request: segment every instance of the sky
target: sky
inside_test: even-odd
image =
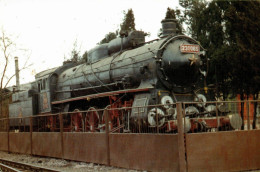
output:
[[[74,42],[77,41],[77,45],[81,55],[85,52],[95,47],[97,43],[101,41],[107,33],[114,31],[119,28],[124,16],[122,11],[126,11],[132,7],[135,18],[136,29],[151,33],[150,37],[146,38],[147,41],[157,38],[158,31],[161,27],[161,21],[165,16],[166,11],[168,7],[175,9],[177,7],[181,9],[178,0],[0,0],[0,29],[4,31],[12,40],[15,44],[15,50],[12,49],[8,72],[8,76],[14,74],[14,65],[13,63],[15,55],[19,57],[19,64],[20,69],[28,58],[27,65],[31,64],[27,69],[22,71],[20,75],[20,82],[25,83],[33,81],[35,73],[58,66],[61,66],[64,59],[69,58]],[[15,79],[14,78],[9,85],[15,85]],[[0,70],[3,65],[1,61]]]

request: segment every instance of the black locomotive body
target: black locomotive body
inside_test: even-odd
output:
[[[31,89],[25,92],[29,92],[32,94],[26,94],[28,98],[15,102],[10,105],[10,111],[14,116],[18,116],[22,114],[29,115],[46,114],[62,112],[75,112],[83,110],[95,111],[97,109],[147,106],[140,108],[133,108],[128,116],[128,122],[132,127],[137,125],[136,119],[141,117],[142,122],[151,127],[158,126],[162,128],[167,128],[167,132],[174,130],[176,119],[176,109],[172,104],[178,102],[184,102],[205,101],[205,96],[202,94],[195,94],[196,84],[201,76],[203,64],[200,57],[205,53],[203,49],[197,41],[185,35],[177,35],[174,33],[164,33],[162,38],[148,42],[144,41],[145,34],[140,31],[133,31],[127,37],[114,39],[110,43],[101,45],[89,51],[89,58],[87,63],[78,65],[72,62],[69,62],[60,67],[44,71],[37,74],[35,82],[31,83]],[[85,129],[87,131],[101,131],[99,126],[102,126],[102,115],[95,113],[91,113],[91,121]],[[186,112],[196,114],[214,111],[216,107],[199,107],[192,105],[185,110]],[[110,119],[112,122],[111,127],[121,125],[112,118],[120,118],[120,113],[113,110]],[[163,104],[160,108],[147,107],[148,105]],[[14,112],[13,108],[20,105],[20,112]],[[187,131],[191,130],[190,124],[190,120],[187,120]],[[29,97],[34,97],[28,103],[21,104],[21,102],[28,101]],[[89,119],[88,114],[78,117]],[[22,111],[27,108],[32,108],[31,112]],[[19,92],[12,96],[18,96],[23,93]],[[159,117],[159,121],[155,119],[157,114]]]

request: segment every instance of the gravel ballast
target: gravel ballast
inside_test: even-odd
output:
[[[102,165],[92,163],[78,162],[65,160],[52,158],[48,158],[35,156],[26,155],[10,153],[9,155],[7,152],[0,151],[0,158],[17,162],[32,164],[33,165],[45,167],[55,169],[60,171],[69,172],[119,172],[138,172],[135,170],[131,170],[113,167]]]

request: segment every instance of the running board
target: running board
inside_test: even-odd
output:
[[[140,92],[148,91],[153,88],[152,87],[146,88],[132,89],[120,90],[116,91],[108,92],[93,94],[85,96],[78,97],[67,99],[62,100],[58,101],[54,101],[52,102],[53,106],[55,104],[67,103],[68,102],[80,100],[85,99],[89,100],[95,98],[105,97],[121,94],[127,93]]]

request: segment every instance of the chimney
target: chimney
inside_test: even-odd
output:
[[[162,25],[162,33],[160,37],[164,37],[170,35],[176,35],[176,26],[177,20],[175,19],[165,19],[161,21]]]
[[[15,69],[16,81],[16,85],[18,91],[20,88],[19,74],[19,68],[18,61],[18,57],[15,57]]]

